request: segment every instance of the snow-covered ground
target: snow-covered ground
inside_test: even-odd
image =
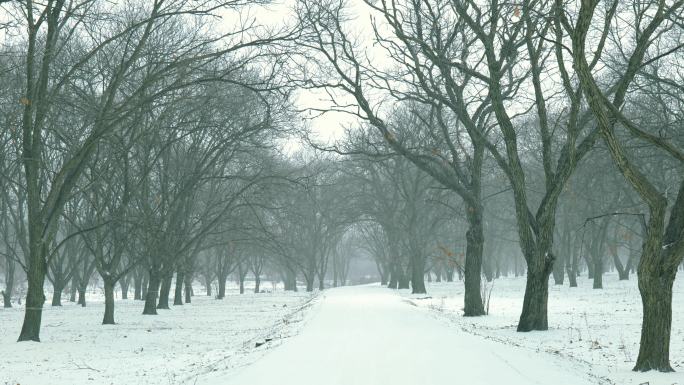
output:
[[[631,369],[638,353],[641,307],[636,280],[620,281],[613,274],[605,274],[603,290],[592,290],[591,281],[580,277],[578,288],[550,285],[549,331],[526,333],[515,332],[525,284],[524,277],[497,279],[486,288],[492,290],[488,317],[462,318],[463,282],[428,284],[428,295],[412,295],[407,291],[397,292],[374,285],[325,290],[317,296],[276,290],[270,293],[238,295],[234,286],[222,302],[202,295],[193,296],[193,303],[161,310],[159,316],[141,316],[142,301],[116,300],[116,326],[101,326],[103,303],[92,295],[86,309],[67,302],[62,308],[45,307],[41,343],[16,343],[23,315],[23,308],[0,309],[0,385],[173,384],[239,385],[278,384],[372,385],[389,383],[439,385],[448,383],[525,385],[546,384],[684,385],[684,278],[675,282],[671,361],[677,373],[633,373]]]
[[[615,274],[605,274],[603,282],[604,289],[592,290],[592,282],[585,277],[578,278],[579,288],[570,288],[566,282],[563,286],[550,285],[549,304],[549,330],[542,332],[520,333],[515,331],[522,304],[526,278],[501,278],[487,284],[491,294],[488,317],[462,318],[463,294],[463,282],[428,284],[428,295],[414,296],[403,290],[402,295],[417,305],[429,309],[435,317],[446,319],[454,326],[470,333],[503,343],[585,364],[596,377],[603,378],[616,385],[636,385],[646,383],[650,385],[684,385],[684,278],[678,278],[674,286],[672,339],[670,351],[671,363],[677,373],[636,373],[631,371],[638,354],[642,311],[636,276],[630,277],[630,281],[619,281]]]
[[[224,371],[255,361],[266,351],[299,330],[303,315],[301,309],[308,306],[313,298],[311,294],[277,291],[269,293],[239,295],[232,287],[226,298],[219,300],[200,295],[194,296],[191,304],[173,306],[171,310],[160,310],[157,316],[141,316],[143,302],[131,300],[116,300],[116,325],[101,326],[104,307],[101,301],[91,300],[85,309],[67,301],[62,308],[45,307],[40,343],[16,343],[23,317],[23,308],[0,309],[0,385],[71,385],[92,384],[133,385],[138,384],[163,385],[203,383],[195,378],[212,371]],[[266,339],[274,339],[266,346],[254,347]]]
[[[471,335],[450,324],[430,316],[430,310],[417,308],[395,293],[378,285],[339,288],[323,291],[319,302],[311,312],[306,326],[300,333],[253,364],[230,373],[215,372],[197,382],[208,385],[270,385],[275,384],[294,385],[443,385],[452,384],[475,385],[586,385],[600,383],[586,372],[586,365],[541,352],[533,352]]]

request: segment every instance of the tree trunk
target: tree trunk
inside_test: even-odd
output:
[[[142,300],[143,296],[142,295],[142,277],[136,274],[134,277],[134,299],[137,300]]]
[[[579,265],[577,248],[573,247],[572,257],[571,260],[566,260],[566,268],[570,287],[577,287],[577,281]]]
[[[260,281],[261,283],[260,275],[256,274],[255,275],[255,286],[254,293],[260,293]]]
[[[11,302],[11,294],[4,291],[2,291],[3,303],[3,307],[6,308],[10,308],[12,307]]]
[[[455,270],[453,267],[449,268],[449,266],[446,270],[446,278],[447,282],[453,282],[454,274]]]
[[[69,289],[70,293],[69,300],[69,302],[76,302],[77,298],[76,297],[78,285],[78,278],[75,274],[71,281]]]
[[[536,266],[532,264],[528,268],[525,293],[522,311],[517,329],[520,332],[526,332],[536,330],[548,330],[547,306],[548,302],[548,281],[551,269],[550,266]]]
[[[309,274],[311,275],[305,276],[306,284],[306,291],[308,292],[312,292],[314,288],[314,279],[313,274]]]
[[[40,251],[36,250],[31,244],[31,257],[27,276],[28,286],[25,308],[25,315],[18,341],[40,341],[40,330],[42,315],[42,310],[45,299],[43,288],[46,271],[46,265],[43,256],[45,251],[43,247],[40,247]],[[42,255],[33,255],[40,252]]]
[[[595,255],[593,258],[594,267],[593,282],[593,289],[602,289],[603,261],[601,255]]]
[[[398,278],[397,265],[396,261],[391,263],[390,272],[390,276],[388,286],[388,288],[393,289],[397,289],[398,287]]]
[[[188,274],[184,277],[185,293],[185,303],[191,303],[191,299],[194,293],[192,291],[192,284],[193,278],[192,280],[192,275]]]
[[[82,307],[86,307],[86,293],[87,287],[85,286],[79,286],[78,289],[78,297],[77,304],[81,305]]]
[[[157,296],[159,292],[160,281],[157,272],[150,271],[148,282],[148,286],[146,292],[145,300],[145,304],[143,312],[144,315],[157,315],[156,307],[157,303]]]
[[[397,267],[398,277],[398,289],[408,289],[410,288],[409,284],[410,282],[409,278],[404,271],[403,267],[399,266]]]
[[[174,292],[174,301],[173,305],[183,305],[183,288],[184,274],[180,271],[179,270],[176,274],[176,278]]]
[[[585,257],[585,259],[587,267],[587,275],[588,279],[593,279],[594,275],[594,265],[591,261],[589,257]]]
[[[212,296],[212,279],[207,276],[206,278],[205,276],[205,282],[206,292],[207,296]]]
[[[142,298],[147,299],[148,290],[149,282],[149,273],[143,273],[142,278],[141,291],[142,289]]]
[[[107,279],[104,282],[105,306],[105,310],[102,325],[111,325],[115,324],[114,317],[114,294],[115,282]]]
[[[663,372],[673,372],[669,362],[669,353],[672,317],[672,288],[676,272],[676,268],[670,273],[665,271],[661,274],[650,272],[646,267],[639,266],[638,282],[642,300],[643,314],[639,354],[633,371],[642,371],[657,370]]]
[[[227,276],[223,276],[219,275],[218,280],[218,294],[216,298],[221,299],[225,298]]]
[[[568,265],[567,269],[567,273],[569,281],[569,286],[572,287],[577,287],[577,276],[575,271],[573,271]]]
[[[130,278],[128,277],[124,277],[124,278],[120,280],[119,284],[121,289],[122,299],[123,300],[127,300],[128,298],[128,291],[130,283]]]
[[[482,208],[469,207],[467,215],[469,227],[466,233],[465,281],[464,308],[464,316],[480,316],[485,314],[484,308],[481,296],[481,270],[484,238],[482,224]]]
[[[53,285],[53,293],[51,306],[62,306],[61,303],[61,299],[62,293],[64,290],[64,285],[60,282],[56,281]]]
[[[288,269],[285,270],[284,281],[284,286],[286,291],[297,291],[297,289],[296,274]]]
[[[424,280],[425,274],[425,259],[423,256],[416,254],[412,255],[411,272],[411,282],[412,294],[423,294],[427,293],[425,284]]]
[[[629,268],[626,268],[622,263],[617,252],[616,252],[614,253],[613,254],[613,261],[619,277],[619,280],[628,280],[629,278]]]
[[[559,258],[554,263],[552,274],[554,280],[554,284],[557,285],[563,285],[564,281],[564,272],[565,262],[564,260]],[[565,255],[564,251],[562,255]]]
[[[159,297],[157,307],[157,309],[163,309],[168,310],[170,309],[169,304],[169,299],[170,291],[172,280],[172,275],[167,275],[162,281],[159,293]]]

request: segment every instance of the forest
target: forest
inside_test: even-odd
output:
[[[117,328],[135,313],[158,320],[191,305],[196,313],[220,300],[240,315],[232,301],[260,301],[277,292],[298,293],[295,302],[264,302],[264,310],[320,301],[323,310],[337,287],[375,282],[409,301],[433,300],[445,287],[459,288],[454,312],[474,323],[496,313],[496,286],[518,281],[515,325],[507,324],[508,330],[538,338],[557,329],[553,302],[560,287],[594,297],[614,286],[635,282],[620,300],[638,308],[638,351],[627,361],[634,372],[670,372],[684,364],[684,348],[680,348],[682,318],[672,314],[684,297],[674,280],[684,261],[684,0],[169,0],[0,0],[0,288],[5,309],[0,309],[0,330],[19,342],[0,347],[0,360],[27,341],[41,342],[45,314],[64,311],[60,324],[70,324],[70,314],[95,305],[100,323]]]

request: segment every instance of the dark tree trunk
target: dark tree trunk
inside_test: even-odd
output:
[[[577,252],[577,248],[573,248],[571,261],[570,259],[566,260],[566,268],[569,281],[569,287],[577,287],[577,281],[579,265],[579,260]]]
[[[185,303],[191,303],[191,299],[194,293],[192,291],[192,284],[193,278],[192,280],[192,275],[188,274],[187,274],[184,279],[185,291]]]
[[[602,289],[603,263],[602,256],[596,254],[593,258],[594,268],[593,266],[594,271],[593,278],[593,289]]]
[[[619,277],[619,280],[628,280],[629,278],[629,272],[630,274],[629,268],[626,268],[622,263],[617,252],[616,252],[614,253],[613,254],[613,261]]]
[[[650,272],[640,266],[638,277],[639,288],[642,300],[643,314],[639,355],[633,370],[642,371],[657,370],[663,372],[669,372],[673,371],[669,361],[669,353],[672,318],[672,288],[676,272],[676,268],[671,272],[656,273]]]
[[[260,275],[256,274],[255,277],[255,286],[254,293],[260,293],[260,281],[261,283]]]
[[[87,287],[85,286],[80,286],[78,289],[78,297],[77,304],[83,306],[81,307],[86,307],[86,293]]]
[[[403,267],[399,266],[397,271],[398,273],[398,289],[409,289],[410,287],[410,282],[409,278],[405,272],[404,271]]]
[[[53,293],[51,306],[62,306],[61,303],[61,299],[62,293],[64,290],[64,285],[60,282],[56,281],[53,285]]]
[[[297,291],[297,289],[296,274],[288,269],[286,269],[285,272],[283,279],[284,283],[285,290],[288,291]]]
[[[157,272],[150,271],[148,282],[148,286],[146,292],[145,300],[145,304],[143,312],[144,315],[157,315],[156,307],[157,303],[157,296],[159,292],[160,280]]]
[[[397,265],[396,261],[391,263],[390,272],[390,276],[388,286],[388,288],[393,289],[397,289],[398,287],[398,272]]]
[[[205,277],[205,282],[206,292],[207,296],[212,296],[212,280],[209,276]]]
[[[484,308],[481,296],[481,272],[483,248],[484,240],[482,224],[482,208],[469,207],[467,215],[469,227],[466,233],[465,281],[464,310],[464,316],[480,316],[485,314]]]
[[[525,292],[522,311],[517,329],[520,332],[526,332],[536,330],[548,330],[547,306],[548,304],[548,281],[551,270],[551,266],[536,266],[532,265],[528,268]]]
[[[40,329],[42,317],[42,310],[45,299],[43,288],[46,271],[46,265],[43,257],[45,250],[41,249],[42,255],[37,256],[33,255],[31,257],[27,276],[28,280],[28,287],[25,305],[25,315],[18,341],[40,341]],[[36,250],[31,250],[31,253],[36,253]]]
[[[319,291],[323,291],[325,288],[325,283],[323,279],[319,277]]]
[[[3,303],[3,307],[6,308],[10,308],[12,307],[11,302],[11,294],[4,291],[2,291]]]
[[[103,319],[102,324],[109,324],[111,325],[115,324],[114,317],[114,294],[115,282],[108,280],[104,280],[105,307],[105,310]]]
[[[173,305],[183,305],[183,288],[184,276],[183,272],[179,271],[176,274],[176,278],[174,292],[174,301]]]
[[[423,294],[427,293],[424,280],[425,272],[425,259],[423,256],[416,254],[412,255],[411,270],[411,284],[412,294]]]
[[[221,299],[225,298],[227,276],[223,276],[219,275],[218,280],[218,294],[216,298]]]
[[[163,309],[168,310],[170,309],[169,304],[169,298],[172,281],[172,275],[167,275],[162,281],[159,293],[159,297],[157,307],[157,309]]]

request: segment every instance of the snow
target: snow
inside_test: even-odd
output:
[[[684,281],[675,281],[671,361],[677,373],[636,373],[631,371],[638,352],[642,307],[635,278],[620,282],[614,274],[605,274],[603,290],[593,290],[585,276],[579,279],[580,288],[550,285],[548,332],[519,333],[515,331],[525,287],[525,277],[497,279],[485,289],[491,289],[490,316],[462,318],[463,282],[428,284],[428,295],[411,295],[407,290],[395,291],[374,285],[329,289],[318,294],[282,292],[237,294],[234,286],[222,301],[200,295],[193,297],[193,303],[161,310],[159,316],[142,316],[142,301],[116,300],[116,326],[101,326],[103,307],[101,299],[91,300],[85,309],[68,302],[61,308],[45,307],[41,343],[16,343],[23,315],[23,308],[0,309],[0,385],[165,384],[251,385],[270,384],[326,385],[383,384],[495,384],[518,385],[549,384],[684,385]]]
[[[236,374],[215,373],[200,379],[200,383],[213,385],[320,384],[333,385],[388,384],[401,385],[458,383],[471,385],[490,384],[525,385],[543,384],[566,385],[594,384],[597,380],[586,374],[586,364],[568,361],[558,356],[502,344],[469,334],[449,323],[434,317],[429,309],[413,306],[398,294],[380,286],[374,285],[341,288],[323,291],[319,302],[309,314],[306,327],[297,335],[250,366],[239,369]]]
[[[522,304],[526,278],[500,278],[487,285],[486,290],[491,292],[489,315],[484,317],[462,317],[463,297],[464,288],[461,282],[428,284],[428,294],[419,296],[410,295],[408,291],[402,291],[403,297],[420,307],[430,310],[435,317],[447,320],[455,328],[510,346],[518,346],[530,352],[539,352],[564,358],[569,362],[584,364],[595,377],[605,379],[608,383],[620,385],[637,385],[646,383],[650,385],[684,385],[684,280],[680,278],[675,281],[673,304],[673,321],[670,353],[671,363],[676,373],[660,373],[656,372],[638,373],[631,371],[638,356],[642,311],[636,276],[630,276],[630,281],[619,281],[617,274],[604,274],[603,281],[604,289],[592,289],[592,281],[583,276],[578,278],[578,288],[569,288],[567,280],[563,286],[554,285],[551,278],[548,309],[549,331],[521,333],[515,331]]]
[[[256,360],[267,349],[255,347],[256,343],[267,338],[285,338],[297,332],[301,319],[301,307],[313,297],[310,293],[279,292],[238,295],[233,287],[223,301],[200,295],[194,296],[191,304],[173,306],[171,310],[159,310],[157,316],[142,316],[143,301],[117,300],[115,314],[117,325],[101,325],[104,308],[102,301],[90,301],[85,309],[67,301],[62,308],[46,307],[43,313],[42,343],[16,343],[23,317],[23,308],[0,309],[0,384],[51,385],[108,384],[116,385],[133,384],[167,385],[193,383],[197,375],[216,370],[224,371]]]

